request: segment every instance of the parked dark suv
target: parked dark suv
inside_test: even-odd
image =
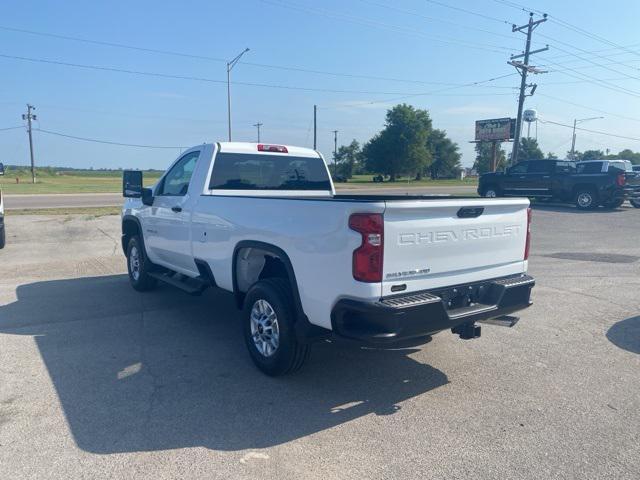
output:
[[[579,209],[591,209],[601,205],[608,208],[617,208],[628,198],[635,206],[640,205],[640,174],[633,171],[631,163],[626,160],[597,160],[581,162],[575,162],[564,160],[537,160],[521,162],[511,167],[506,172],[486,173],[479,178],[478,194],[485,197],[510,196],[525,196],[530,198],[555,200],[565,202],[573,202]]]

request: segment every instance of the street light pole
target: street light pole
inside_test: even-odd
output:
[[[233,68],[244,54],[250,50],[247,48],[226,64],[227,72],[227,83],[228,117],[228,139],[230,142],[232,138],[231,129],[231,104],[230,81],[230,73]]]
[[[605,118],[602,116],[598,116],[600,117],[593,117],[581,119],[574,119],[573,128],[572,143],[570,157],[571,160],[575,160],[575,152],[576,130],[576,125],[579,123],[597,119],[601,119]]]

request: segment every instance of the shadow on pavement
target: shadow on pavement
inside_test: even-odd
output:
[[[0,307],[0,333],[32,335],[47,368],[74,438],[80,448],[95,453],[146,451],[202,446],[218,450],[234,450],[269,447],[325,430],[369,414],[391,415],[400,409],[399,403],[446,384],[448,379],[441,371],[412,359],[409,354],[417,350],[365,350],[327,342],[314,346],[310,362],[296,375],[274,379],[262,375],[251,364],[240,333],[239,317],[231,296],[222,292],[207,292],[201,297],[192,297],[167,287],[143,295],[132,290],[125,275],[38,282],[17,287],[17,302]]]
[[[607,332],[606,336],[613,344],[623,349],[631,352],[640,354],[640,316],[636,316],[615,323]]]

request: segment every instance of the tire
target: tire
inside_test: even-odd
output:
[[[596,192],[590,188],[581,188],[576,191],[574,202],[577,208],[581,210],[590,210],[595,209],[598,205],[598,200]]]
[[[483,190],[483,194],[482,196],[486,198],[496,198],[500,196],[500,192],[498,188],[496,186],[492,185],[487,185]]]
[[[615,200],[606,202],[603,203],[603,206],[608,209],[614,209],[618,208],[623,205],[624,201],[624,199],[619,199]]]
[[[6,235],[4,225],[0,226],[0,249],[2,249],[5,247],[6,241]]]
[[[634,200],[630,200],[631,205],[636,208],[640,208],[640,199],[632,199]]]
[[[269,278],[257,282],[252,286],[246,296],[243,311],[243,333],[250,356],[257,368],[269,376],[278,376],[292,373],[300,369],[309,357],[310,346],[299,342],[294,328],[295,314],[292,292],[288,280],[280,278]]]
[[[135,290],[140,291],[149,291],[156,287],[158,281],[154,278],[149,276],[149,273],[154,266],[149,260],[139,236],[130,237],[127,248],[127,265],[130,283]]]

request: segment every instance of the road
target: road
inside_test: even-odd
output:
[[[438,333],[428,345],[400,350],[357,349],[337,342],[314,345],[309,363],[297,375],[275,379],[260,374],[250,362],[239,329],[239,316],[228,293],[210,291],[195,298],[165,286],[142,295],[130,288],[119,242],[118,216],[7,216],[8,245],[0,255],[0,479],[134,478],[139,479],[510,479],[640,479],[640,314],[638,305],[640,245],[637,241],[640,210],[628,208],[581,213],[570,207],[535,207],[530,271],[537,279],[532,305],[514,328],[482,326],[482,338],[464,342],[448,332]]]
[[[121,193],[96,193],[86,194],[13,194],[4,196],[7,209],[32,209],[55,208],[88,207],[97,207],[121,205],[123,200]],[[371,194],[402,194],[406,193],[419,194],[438,194],[467,195],[475,193],[476,186],[444,186],[410,187],[404,186],[359,188],[351,188],[338,185],[336,190],[340,193]]]

